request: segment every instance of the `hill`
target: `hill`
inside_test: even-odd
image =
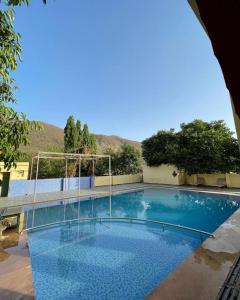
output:
[[[21,150],[28,153],[35,153],[39,151],[47,151],[54,148],[59,149],[63,149],[64,145],[64,134],[63,129],[53,125],[44,122],[40,122],[43,127],[41,131],[32,131],[30,134],[30,145],[21,147]],[[130,144],[134,146],[140,150],[141,148],[141,143],[136,141],[129,140],[118,136],[113,135],[109,136],[106,135],[96,134],[97,144],[97,153],[103,153],[105,149],[110,147],[116,150],[120,148],[124,143]]]

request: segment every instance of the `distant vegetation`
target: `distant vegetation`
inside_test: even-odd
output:
[[[105,152],[105,154],[111,155],[111,163],[112,175],[116,175],[135,174],[142,172],[141,161],[141,156],[140,151],[133,146],[128,144],[125,144],[120,147],[122,148],[117,151],[112,151],[114,150],[110,149]],[[107,175],[108,173],[108,162],[105,158],[96,162],[96,175]]]
[[[81,126],[81,122],[78,118],[76,124],[73,116],[70,116],[67,121],[66,125],[64,129],[64,148],[65,152],[75,153],[90,154],[96,154],[97,147],[95,135],[90,133],[87,124],[84,124],[83,129]]]
[[[96,144],[96,136],[89,132],[88,125],[85,123],[82,129],[81,125],[81,121],[79,120],[75,123],[74,117],[70,116],[67,121],[66,125],[64,129],[64,146],[65,152],[87,154],[96,154],[97,145]],[[133,146],[128,144],[122,145],[120,150],[116,151],[110,148],[104,151],[104,155],[105,154],[111,155],[111,171],[113,175],[135,174],[141,172],[141,164],[140,160],[141,156],[139,151]],[[109,171],[109,163],[108,159],[101,159],[99,160],[95,160],[95,175],[107,175]],[[81,173],[88,176],[93,175],[92,161],[82,159],[81,166]],[[72,162],[69,166],[70,169],[68,173],[75,177],[78,173],[78,169],[79,167],[78,162]]]
[[[201,173],[214,173],[219,172],[223,173],[230,172],[240,172],[240,155],[238,142],[236,138],[234,138],[233,134],[223,121],[205,122],[201,120],[194,120],[194,122],[181,124],[181,129],[178,133],[172,129],[168,131],[161,131],[149,138],[143,141],[142,146],[142,155],[148,166],[158,166],[162,164],[172,164],[177,165],[178,169],[186,171],[188,174]]]
[[[75,121],[72,115],[67,120],[64,130],[54,126],[44,123],[42,125],[43,129],[38,132],[32,132],[31,136],[32,140],[30,146],[22,148],[22,154],[19,160],[31,162],[31,157],[39,150],[54,152],[63,152],[93,154],[97,153],[106,154],[110,154],[112,158],[112,175],[133,174],[141,172],[141,164],[140,143],[123,139],[119,137],[100,136],[90,133],[87,124],[82,125],[80,120]],[[39,169],[39,178],[48,178],[65,177],[65,161],[61,160],[40,160]],[[95,162],[95,175],[108,175],[108,159],[102,159]],[[87,176],[92,175],[92,164],[88,161],[82,159],[81,168],[81,176]],[[78,162],[73,162],[68,164],[68,176],[78,176]],[[35,176],[35,169],[33,172],[33,176]]]
[[[30,132],[30,144],[26,146],[21,147],[22,152],[27,153],[31,156],[39,151],[49,151],[52,147],[57,148],[59,152],[64,152],[64,130],[54,125],[42,122],[38,122],[42,125],[42,130],[38,131],[34,130]],[[120,149],[123,144],[130,144],[139,150],[141,150],[141,143],[139,142],[126,139],[116,136],[110,136],[95,134],[97,146],[96,153],[100,154],[106,151],[110,148],[116,151]]]

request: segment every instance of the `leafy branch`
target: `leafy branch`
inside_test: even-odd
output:
[[[19,148],[21,144],[25,145],[29,143],[29,134],[31,129],[40,129],[40,125],[36,122],[32,122],[27,119],[25,114],[22,113],[18,113],[9,105],[17,102],[14,94],[17,88],[14,83],[14,79],[11,74],[16,70],[21,57],[22,50],[21,45],[21,35],[14,30],[14,21],[15,13],[12,7],[15,6],[19,6],[23,4],[29,5],[30,0],[9,0],[4,2],[6,9],[0,10],[0,161],[4,161],[5,167],[9,169],[11,166],[15,166],[20,154]],[[47,0],[43,0],[44,4]],[[1,0],[0,3],[4,3]]]

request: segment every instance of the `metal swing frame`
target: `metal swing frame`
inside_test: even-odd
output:
[[[65,160],[65,174],[64,187],[64,191],[68,191],[67,187],[68,171],[68,162],[73,160],[78,162],[78,196],[80,196],[81,192],[81,163],[83,159],[92,161],[92,174],[91,178],[95,176],[95,162],[99,159],[108,159],[108,166],[109,188],[109,194],[111,198],[112,190],[112,181],[111,160],[111,156],[109,155],[84,154],[74,153],[68,153],[46,152],[38,152],[37,156],[32,157],[32,160],[30,172],[30,183],[33,179],[34,181],[34,191],[33,202],[36,202],[37,189],[39,170],[39,164],[41,159],[60,160]],[[33,177],[33,169],[36,164],[36,174],[34,180]]]

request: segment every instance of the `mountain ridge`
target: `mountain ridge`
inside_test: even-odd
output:
[[[42,125],[42,130],[38,131],[30,131],[30,145],[22,146],[21,149],[24,152],[31,153],[35,153],[39,151],[47,151],[54,148],[59,149],[64,149],[64,133],[63,129],[55,125],[40,121],[39,123]],[[102,154],[106,148],[111,148],[114,150],[118,150],[122,145],[126,143],[132,145],[141,151],[141,142],[131,140],[114,135],[94,134],[96,136],[97,144],[97,153]]]

